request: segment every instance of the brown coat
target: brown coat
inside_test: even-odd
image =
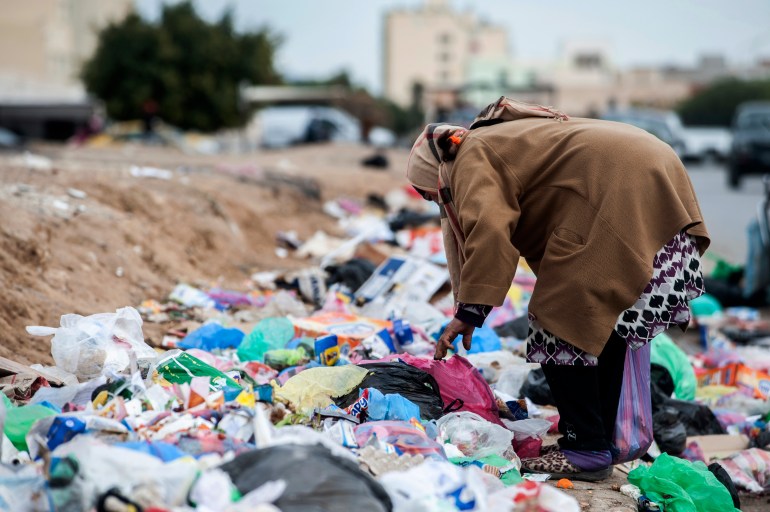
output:
[[[647,132],[624,123],[575,118],[563,122],[536,118],[511,121],[470,131],[463,141],[449,177],[461,228],[466,239],[457,300],[467,303],[501,306],[522,255],[539,278],[528,309],[545,329],[590,353],[599,356],[620,314],[637,300],[652,277],[654,255],[682,228],[697,237],[701,255],[710,242],[689,177],[681,162],[669,146]]]

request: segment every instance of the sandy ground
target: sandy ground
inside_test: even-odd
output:
[[[388,151],[391,165],[388,171],[366,169],[358,163],[373,150],[357,146],[310,146],[238,156],[187,155],[175,149],[125,146],[107,148],[37,147],[33,151],[50,159],[52,166],[32,165],[14,154],[0,154],[0,289],[0,355],[22,363],[51,363],[49,339],[30,337],[23,328],[27,325],[58,325],[61,313],[92,314],[165,297],[178,281],[239,287],[253,271],[308,267],[311,262],[279,258],[275,253],[277,232],[294,229],[302,240],[319,230],[342,236],[334,220],[322,212],[323,201],[344,197],[363,199],[369,194],[383,195],[404,183],[403,172],[408,154],[403,150]],[[575,483],[575,490],[565,491],[575,496],[585,511],[635,511],[635,503],[616,490],[627,480],[617,469],[612,479],[598,484]],[[171,180],[135,177],[130,174],[130,165],[154,166],[174,171]],[[766,498],[744,498],[746,511],[770,509]]]
[[[364,147],[314,146],[235,157],[186,155],[174,149],[129,146],[96,149],[44,146],[33,149],[52,160],[51,169],[30,167],[17,155],[0,155],[0,286],[4,291],[0,306],[0,355],[24,363],[50,363],[49,340],[26,335],[25,325],[58,325],[61,313],[90,314],[138,304],[145,299],[163,299],[177,282],[212,283],[238,287],[253,271],[303,267],[311,262],[277,258],[275,252],[277,232],[294,229],[302,240],[319,230],[341,235],[334,220],[322,212],[323,201],[344,197],[365,198],[369,193],[384,194],[401,184],[406,152],[394,152],[390,171],[368,170],[357,163],[372,150]],[[133,177],[129,165],[153,166],[174,171],[171,180]]]

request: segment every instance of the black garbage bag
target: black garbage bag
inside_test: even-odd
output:
[[[354,292],[372,275],[376,268],[374,264],[368,260],[361,258],[354,258],[340,265],[326,267],[325,270],[329,276],[326,280],[327,287],[337,283],[341,283],[347,287],[350,291]]]
[[[672,397],[675,389],[675,384],[669,371],[664,366],[652,363],[651,366],[651,393],[653,405],[653,411],[655,410],[656,402],[657,400],[657,406],[661,406],[662,402],[666,399]]]
[[[682,453],[686,447],[687,432],[679,416],[679,412],[675,409],[670,407],[663,407],[652,416],[653,424],[653,436],[657,445],[662,452],[677,456]]]
[[[287,486],[284,492],[275,504],[282,512],[349,512],[355,510],[365,510],[369,512],[391,512],[392,504],[388,495],[382,486],[351,461],[335,456],[326,448],[320,445],[279,445],[244,453],[220,467],[231,479],[239,491],[244,495],[269,481],[284,480]]]
[[[671,408],[677,411],[679,419],[684,426],[687,436],[722,434],[726,433],[716,417],[708,406],[689,401],[679,400],[671,398],[674,388],[673,381],[668,371],[663,366],[652,364],[651,369],[651,396],[653,417],[664,408]],[[655,427],[652,428],[655,436]]]
[[[527,338],[529,327],[529,322],[527,314],[493,328],[498,335],[502,337],[512,337],[523,340]]]
[[[730,494],[735,508],[739,510],[741,506],[738,492],[733,481],[725,469],[718,463],[714,462],[708,466],[708,470],[723,484]]]
[[[430,222],[436,223],[440,223],[440,218],[438,215],[431,213],[424,213],[402,208],[396,215],[389,220],[389,227],[393,232],[408,228],[419,227]]]
[[[373,155],[365,158],[361,160],[361,166],[379,169],[387,169],[389,166],[389,162],[388,158],[384,154],[377,153]]]
[[[711,435],[725,434],[726,432],[708,406],[692,402],[670,399],[665,402],[665,406],[669,406],[678,410],[680,418],[686,429],[688,436]]]
[[[544,373],[540,367],[529,372],[527,379],[522,386],[519,395],[530,399],[534,403],[538,405],[556,405],[555,400],[552,394]]]
[[[428,420],[440,418],[444,413],[444,404],[440,394],[439,387],[434,377],[422,370],[398,361],[363,364],[359,366],[370,370],[358,387],[344,396],[333,399],[337,405],[344,408],[355,402],[359,397],[359,389],[374,388],[385,394],[399,394],[419,407],[421,418]]]

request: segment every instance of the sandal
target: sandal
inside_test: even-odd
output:
[[[521,473],[550,474],[552,478],[557,479],[565,478],[573,480],[592,482],[604,480],[612,475],[614,468],[613,466],[594,471],[585,471],[571,463],[561,451],[552,449],[538,458],[528,459],[523,459]]]

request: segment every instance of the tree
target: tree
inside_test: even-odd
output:
[[[174,5],[164,5],[159,23],[151,23],[133,14],[119,23],[110,25],[100,33],[98,45],[93,57],[85,63],[81,75],[87,91],[103,101],[110,118],[121,120],[138,119],[147,114],[149,104],[164,121],[181,128],[208,131],[241,125],[247,120],[239,102],[239,88],[242,83],[257,84],[280,84],[280,78],[274,67],[274,54],[281,40],[267,29],[241,34],[234,30],[231,12],[226,12],[218,22],[210,23],[199,17],[190,1]]]
[[[736,108],[740,103],[753,100],[770,100],[770,80],[758,81],[746,81],[733,78],[719,81],[702,90],[681,104],[677,109],[685,124],[694,125],[713,125],[730,126]]]

